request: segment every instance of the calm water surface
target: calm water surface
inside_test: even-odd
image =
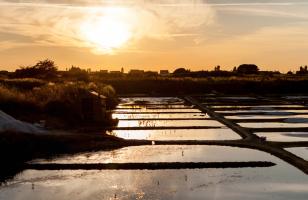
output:
[[[276,163],[276,166],[265,168],[212,169],[176,170],[86,170],[48,171],[26,170],[0,188],[0,199],[33,200],[44,199],[48,200],[59,199],[137,199],[247,199],[307,199],[308,191],[308,177],[295,168],[266,153],[254,150],[231,147],[205,146],[148,146],[146,147],[131,147],[109,152],[102,152],[82,154],[75,156],[64,157],[52,160],[37,160],[36,162],[76,163],[119,162],[132,161],[136,162],[155,161],[201,161],[210,162],[266,160]]]
[[[111,132],[109,132],[110,135],[114,135],[125,139],[136,139],[159,140],[223,140],[242,139],[239,135],[228,128],[224,127],[217,129],[197,129],[193,130],[193,129],[161,130],[115,130]]]
[[[308,141],[308,133],[306,132],[257,132],[255,134],[261,137],[265,137],[270,141],[282,141],[286,142],[299,141]]]
[[[85,199],[89,200],[116,199],[162,199],[166,200],[175,199],[185,200],[190,199],[201,199],[230,200],[246,199],[261,200],[275,199],[288,200],[292,199],[307,200],[308,194],[308,177],[296,168],[267,153],[251,149],[232,147],[199,145],[195,146],[176,145],[170,146],[149,145],[149,146],[128,147],[110,151],[91,152],[74,155],[64,156],[52,159],[43,159],[31,161],[31,163],[85,164],[96,163],[121,163],[134,162],[138,163],[151,162],[232,162],[269,161],[277,164],[271,167],[247,168],[160,170],[59,170],[55,171],[47,170],[25,170],[0,187],[0,199],[19,200],[61,200],[72,199],[77,200]],[[166,105],[168,111],[173,110],[179,112],[196,111],[191,106],[185,105],[183,100],[171,97],[161,98],[123,98],[118,111],[137,112],[132,114],[113,114],[113,118],[126,119],[139,119],[137,120],[119,120],[119,127],[162,126],[221,126],[221,129],[202,129],[194,130],[190,129],[168,130],[115,130],[109,133],[116,136],[129,139],[168,140],[225,140],[240,139],[239,135],[214,120],[192,120],[196,118],[210,119],[208,115],[201,113],[182,113],[138,114],[138,111],[163,111]],[[266,134],[267,139],[290,141],[295,137],[297,141],[307,139],[304,133],[300,136],[289,133],[258,133],[258,135]],[[236,116],[230,116],[227,118],[271,118],[282,117],[278,114],[274,116],[270,114],[257,116],[250,115]],[[307,159],[307,148],[288,148],[287,150]],[[183,118],[191,120],[139,120],[141,119]],[[280,124],[284,127],[285,123],[268,123],[268,126],[276,125],[280,127]],[[260,126],[258,123],[242,124],[243,126]],[[253,100],[249,97],[242,97],[242,100]],[[296,127],[306,123],[293,123]],[[238,97],[228,97],[227,99],[238,99]]]

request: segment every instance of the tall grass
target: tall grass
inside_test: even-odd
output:
[[[83,115],[81,107],[82,99],[88,95],[90,95],[89,91],[95,91],[100,94],[105,96],[107,101],[107,107],[112,108],[117,103],[115,90],[111,86],[103,84],[97,85],[93,83],[88,84],[84,83],[60,83],[56,84],[46,84],[40,87],[35,87],[30,90],[25,90],[14,87],[9,87],[3,84],[0,84],[0,109],[17,118],[31,122],[40,120],[41,119],[50,119],[51,117],[55,120],[64,121],[71,125],[78,125],[83,119]]]
[[[36,87],[41,87],[47,84],[48,83],[43,80],[32,78],[21,78],[19,79],[2,79],[0,80],[0,84],[1,84],[5,86],[10,87],[17,88],[21,90],[30,90]]]

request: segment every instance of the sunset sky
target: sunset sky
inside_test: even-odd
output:
[[[295,70],[301,65],[308,65],[308,0],[302,0],[63,0],[0,0],[0,70],[14,70],[20,66],[32,65],[38,61],[47,58],[53,59],[62,70],[74,64],[83,68],[118,70],[122,67],[127,71],[133,68],[152,70],[166,69],[173,70],[178,67],[186,67],[192,70],[213,69],[215,65],[219,65],[228,70],[243,63],[254,63],[260,66],[262,70],[279,70],[285,72],[289,70]]]

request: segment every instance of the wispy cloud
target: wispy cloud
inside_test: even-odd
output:
[[[109,53],[103,51],[94,43],[87,41],[84,37],[80,28],[83,23],[89,23],[97,18],[104,18],[106,15],[106,8],[112,7],[119,11],[124,11],[120,14],[116,13],[117,19],[129,25],[133,35],[125,48],[117,51],[130,51],[141,52],[145,45],[142,41],[150,39],[158,40],[168,42],[177,42],[178,48],[182,45],[202,45],[209,37],[222,35],[228,39],[232,38],[236,36],[231,34],[225,29],[216,27],[226,27],[229,25],[223,20],[216,20],[221,13],[230,13],[230,16],[242,15],[245,17],[253,15],[256,16],[266,16],[299,20],[307,20],[308,16],[307,12],[308,2],[303,0],[292,1],[288,0],[215,0],[115,0],[44,0],[0,0],[0,32],[11,34],[13,38],[17,35],[23,36],[28,39],[21,41],[17,40],[2,40],[0,49],[12,48],[20,46],[57,46],[88,48],[97,53]],[[215,43],[218,41],[214,40],[209,43]],[[150,49],[143,49],[144,51],[151,51]]]
[[[80,28],[81,24],[96,18],[103,18],[106,14],[106,9],[112,5],[118,5],[114,9],[123,11],[121,15],[115,14],[119,20],[130,25],[134,33],[131,44],[145,37],[150,38],[162,39],[192,35],[197,35],[194,31],[200,26],[213,24],[215,16],[214,10],[209,6],[197,7],[192,2],[191,6],[185,8],[181,7],[163,7],[157,6],[157,3],[151,3],[150,1],[145,4],[141,4],[140,1],[126,1],[125,5],[119,4],[123,1],[108,1],[75,1],[43,1],[0,1],[0,32],[23,35],[29,37],[28,45],[70,46],[81,47],[88,47],[97,50],[97,45],[84,40]],[[194,2],[201,3],[201,0]],[[85,3],[87,6],[80,6]],[[12,47],[17,45],[12,43]]]

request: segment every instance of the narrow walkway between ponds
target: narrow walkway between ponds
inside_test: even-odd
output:
[[[23,169],[47,170],[106,170],[152,170],[175,169],[186,169],[209,168],[229,168],[260,167],[268,167],[275,166],[275,163],[270,162],[266,161],[250,161],[246,162],[184,162],[186,163],[180,162],[170,162],[172,163],[167,162],[145,163],[103,163],[81,164],[60,164],[56,163],[36,164],[25,164]]]
[[[185,97],[185,99],[193,105],[197,106],[200,110],[206,113],[210,116],[228,127],[243,137],[243,141],[238,141],[238,146],[244,146],[248,148],[258,149],[259,150],[264,151],[276,156],[301,170],[306,174],[308,174],[308,162],[305,160],[283,149],[288,143],[286,141],[284,144],[280,143],[274,143],[265,141],[266,138],[261,138],[254,134],[254,132],[263,131],[261,132],[285,131],[283,132],[296,131],[308,131],[308,127],[306,128],[246,128],[242,127],[231,120],[226,119],[223,115],[214,111],[209,107],[199,102],[195,99],[191,97]],[[300,145],[307,147],[307,143],[300,143]],[[227,116],[235,113],[224,113],[225,116]],[[293,142],[289,142],[289,146],[295,143]],[[222,142],[229,146],[231,142],[228,145],[228,142]],[[254,116],[254,113],[250,114]],[[231,145],[236,145],[235,143]]]

